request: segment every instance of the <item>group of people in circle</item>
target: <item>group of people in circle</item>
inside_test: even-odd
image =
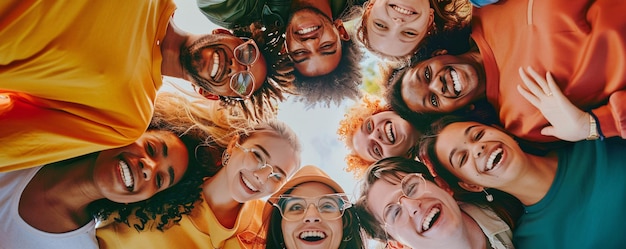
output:
[[[209,34],[194,34],[178,28],[171,19],[177,6],[170,0],[112,1],[15,1],[0,5],[0,101],[0,214],[5,220],[0,227],[0,248],[367,248],[374,240],[388,248],[616,248],[626,242],[619,232],[626,203],[626,159],[621,152],[626,151],[626,69],[626,20],[621,13],[626,4],[615,0],[588,1],[398,0],[290,0],[197,0],[198,9],[212,22],[222,27]],[[278,104],[290,95],[310,107],[335,105],[348,98],[356,101],[340,122],[337,134],[349,150],[345,165],[335,165],[352,172],[359,182],[359,192],[349,197],[341,186],[319,167],[301,164],[301,146],[295,131],[276,118]],[[381,95],[363,92],[360,65],[364,48],[381,59]],[[177,93],[160,92],[164,76],[181,78],[193,86],[193,93],[174,83]]]

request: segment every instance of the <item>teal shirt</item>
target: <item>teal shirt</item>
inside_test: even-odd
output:
[[[558,168],[552,185],[545,197],[539,202],[533,205],[525,207],[525,212],[520,219],[518,228],[513,232],[514,238],[513,242],[518,249],[530,248],[534,249],[539,248],[624,248],[626,244],[626,233],[624,229],[626,222],[626,141],[618,138],[602,140],[576,142],[571,148],[560,151]]]

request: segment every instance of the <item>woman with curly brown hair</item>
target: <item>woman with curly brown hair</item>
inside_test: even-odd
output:
[[[180,213],[188,212],[199,197],[200,191],[199,187],[204,177],[212,173],[207,170],[213,166],[214,162],[206,159],[211,158],[208,150],[195,151],[199,144],[203,143],[208,134],[218,129],[203,130],[193,126],[190,119],[177,116],[178,113],[160,112],[170,108],[184,110],[183,101],[175,102],[177,95],[159,95],[156,102],[157,112],[146,132],[135,142],[123,147],[101,151],[38,167],[4,173],[0,174],[0,184],[2,188],[0,195],[0,215],[4,221],[0,229],[0,237],[3,247],[14,248],[98,248],[95,233],[96,219],[104,219],[114,212],[118,212],[117,222],[125,222],[130,213],[142,217],[142,224],[134,224],[140,228],[146,220],[155,219],[151,214],[160,213],[159,222],[180,219]],[[212,125],[205,119],[205,125]]]

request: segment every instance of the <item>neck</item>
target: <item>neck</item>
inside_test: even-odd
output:
[[[226,170],[222,169],[217,174],[206,181],[203,187],[203,195],[205,200],[220,223],[225,227],[232,228],[241,209],[244,204],[235,200],[229,191],[223,191],[228,185]]]
[[[172,19],[170,19],[167,29],[166,34],[160,46],[162,58],[161,71],[162,75],[180,78],[184,78],[185,74],[181,63],[179,58],[181,48],[186,46],[186,44],[189,39],[190,34],[182,30],[175,26]]]
[[[293,0],[292,3],[291,8],[293,9],[305,6],[316,8],[326,15],[332,20],[333,19],[333,15],[329,0]]]
[[[550,188],[555,177],[558,165],[558,158],[557,153],[553,152],[544,157],[527,154],[527,161],[524,163],[528,166],[521,172],[514,182],[501,189],[501,190],[510,194],[517,198],[525,205],[532,205],[537,203],[546,195]]]
[[[487,248],[488,243],[486,237],[484,233],[478,224],[473,218],[463,211],[461,211],[465,230],[465,234],[464,238],[468,238],[468,241],[464,241],[464,246],[458,248],[484,249]]]
[[[97,187],[93,179],[93,167],[97,154],[89,155],[44,166],[31,180],[21,194],[19,210],[20,214],[25,222],[40,230],[50,232],[65,232],[73,230],[89,222],[92,218],[86,209],[89,204],[96,200],[104,198]]]

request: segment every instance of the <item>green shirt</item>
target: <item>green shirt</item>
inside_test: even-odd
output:
[[[520,219],[519,226],[514,232],[514,243],[517,249],[530,248],[623,248],[626,243],[626,234],[623,230],[626,217],[626,141],[619,138],[613,139],[577,142],[571,147],[559,152],[559,163],[555,178],[546,196],[539,202],[533,205],[525,207],[525,212]]]

